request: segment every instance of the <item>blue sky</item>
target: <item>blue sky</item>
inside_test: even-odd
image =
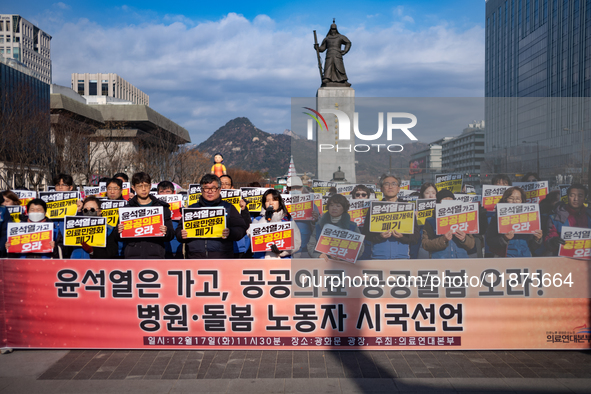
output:
[[[120,3],[111,1],[90,2],[4,1],[0,12],[20,14],[52,35],[53,82],[70,87],[70,74],[74,72],[115,72],[151,96],[150,106],[189,130],[193,143],[202,142],[214,131],[235,117],[246,116],[263,131],[279,133],[290,126],[290,97],[313,97],[320,84],[312,30],[317,30],[319,41],[324,37],[334,16],[341,32],[354,43],[345,58],[347,73],[358,97],[482,97],[484,89],[484,0],[340,2],[340,11],[333,10],[332,2],[303,1],[283,3],[267,1],[251,2],[209,2],[149,1]]]

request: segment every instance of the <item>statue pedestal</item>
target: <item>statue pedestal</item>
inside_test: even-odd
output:
[[[350,129],[351,140],[339,141],[339,128],[338,121],[335,115],[331,114],[323,114],[328,126],[328,130],[320,129],[317,125],[316,129],[317,143],[317,179],[326,181],[330,181],[333,177],[333,173],[337,171],[341,166],[341,171],[344,173],[348,183],[356,183],[355,162],[355,150],[354,152],[355,139],[353,129],[353,123],[355,108],[355,89],[348,87],[320,87],[317,92],[317,101],[316,105],[317,111],[322,113],[322,109],[333,110],[339,110],[344,112],[349,116],[351,131]],[[334,149],[325,149],[326,145],[333,145]],[[322,151],[319,150],[322,143]]]

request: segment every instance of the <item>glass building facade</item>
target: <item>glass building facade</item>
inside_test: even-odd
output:
[[[552,182],[556,176],[572,174],[576,180],[587,179],[586,175],[591,145],[591,19],[591,0],[488,0],[486,4],[486,38],[485,89],[486,103],[485,114],[487,127],[486,140],[486,160],[490,171],[507,173],[514,176],[520,172],[535,171],[539,169],[541,177]]]

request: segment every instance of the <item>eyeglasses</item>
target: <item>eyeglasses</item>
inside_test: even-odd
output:
[[[507,200],[507,202],[514,202],[521,203],[522,199],[519,197],[515,198],[517,197],[508,197]]]
[[[367,193],[356,193],[355,196],[358,197],[367,197]]]
[[[386,182],[382,184],[384,188],[385,187],[398,187],[399,185],[399,183],[395,182]]]
[[[202,192],[209,193],[214,193],[218,191],[219,189],[219,187],[214,187],[210,188],[202,188]]]
[[[91,209],[84,208],[83,210],[83,214],[84,212],[85,214],[91,212],[89,213],[94,213],[98,211],[99,210],[95,210],[95,208],[89,208]]]
[[[135,187],[133,188],[138,189],[150,189],[151,187],[151,185],[147,184],[138,184],[133,186]]]
[[[106,189],[108,190],[106,191],[118,191],[122,189],[118,187],[111,187]]]

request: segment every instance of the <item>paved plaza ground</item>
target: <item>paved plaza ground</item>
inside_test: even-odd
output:
[[[0,356],[0,393],[284,393],[325,393],[432,392],[442,393],[471,392],[591,393],[591,351],[347,351],[232,351],[54,350],[16,350],[12,353]]]

